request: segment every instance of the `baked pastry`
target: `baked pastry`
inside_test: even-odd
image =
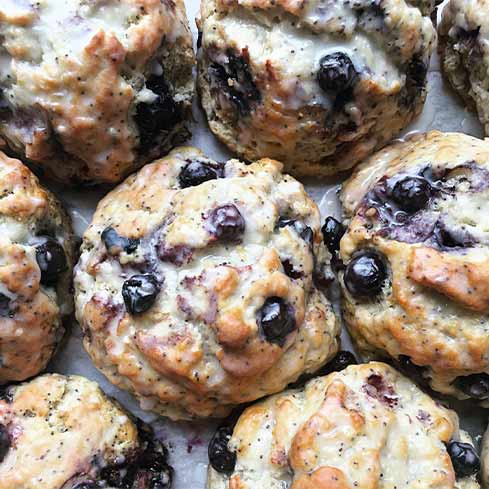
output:
[[[193,88],[192,71],[194,60],[191,37],[183,0],[162,1],[158,0],[66,0],[61,7],[56,0],[39,0],[35,2],[0,2],[0,137],[4,138],[13,152],[56,179],[74,184],[81,182],[116,182],[146,162],[159,156],[189,136],[184,122],[190,116]]]
[[[281,164],[267,158],[248,166],[235,159],[222,164],[207,158],[198,149],[179,148],[129,178],[101,201],[83,240],[81,255],[75,274],[76,314],[85,334],[84,344],[95,364],[115,384],[134,393],[143,407],[176,419],[225,415],[236,405],[279,391],[302,374],[314,372],[337,351],[339,327],[330,305],[316,284],[330,279],[329,256],[321,240],[319,210],[300,183],[281,172]]]
[[[367,160],[345,184],[341,195],[345,216],[349,223],[348,230],[341,240],[340,256],[346,268],[339,273],[344,293],[343,301],[344,317],[359,348],[368,357],[393,358],[423,379],[428,380],[434,390],[463,399],[489,400],[489,224],[489,143],[463,134],[438,132],[434,131],[405,142],[391,145]]]
[[[489,70],[488,26],[489,12],[489,0],[450,0],[443,10],[442,21],[439,27],[439,49],[441,57],[443,71],[452,86],[470,108],[476,110],[487,135],[489,135],[489,80],[487,74]]]
[[[427,69],[437,34],[429,18],[433,1],[415,2],[400,0],[342,0],[326,3],[316,0],[296,2],[284,0],[204,0],[201,5],[201,44],[198,83],[202,103],[212,132],[233,151],[247,160],[270,156],[284,162],[286,170],[297,176],[324,176],[347,170],[388,141],[410,122],[422,109],[426,94]]]
[[[155,437],[150,427],[132,419],[118,404],[106,397],[97,384],[82,377],[47,374],[23,384],[5,389],[0,397],[0,489],[117,489],[171,489],[172,470],[167,461],[167,450]]]
[[[63,334],[63,319],[73,311],[73,300],[71,290],[71,275],[74,257],[74,240],[69,219],[56,198],[40,185],[36,177],[19,161],[8,157],[0,151],[0,370],[0,384],[22,380],[37,374],[45,367]]]
[[[303,389],[286,391],[248,408],[240,417],[234,429],[221,426],[209,445],[210,464],[207,489],[281,489],[331,489],[410,488],[429,489],[440,488],[475,489],[480,487],[475,477],[479,467],[479,459],[468,435],[460,431],[456,413],[441,406],[390,366],[374,362],[347,368],[342,371],[312,380]]]

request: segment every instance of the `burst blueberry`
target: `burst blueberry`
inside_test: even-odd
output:
[[[182,168],[179,177],[180,187],[185,188],[199,185],[207,181],[214,180],[221,177],[223,172],[221,168],[217,168],[209,163],[197,161],[192,161]]]
[[[237,207],[233,204],[227,204],[213,209],[209,215],[206,226],[208,230],[217,240],[225,242],[238,242],[241,238],[245,230],[245,221]]]
[[[327,247],[331,254],[338,252],[341,239],[345,233],[345,229],[343,225],[337,220],[334,217],[330,216],[326,218],[326,219],[321,229],[322,231],[324,243]]]
[[[109,254],[113,256],[119,255],[123,251],[129,254],[134,253],[139,245],[139,240],[134,238],[129,238],[119,235],[116,230],[112,227],[106,227],[100,236]]]

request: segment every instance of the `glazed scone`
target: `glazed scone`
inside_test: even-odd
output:
[[[329,256],[321,240],[319,210],[299,182],[281,172],[281,164],[267,158],[247,166],[237,160],[220,163],[210,160],[194,148],[178,148],[167,157],[146,166],[110,193],[100,203],[83,240],[81,256],[75,272],[75,297],[77,317],[85,333],[84,344],[94,362],[115,384],[134,393],[143,407],[176,419],[225,415],[236,405],[279,391],[302,374],[314,372],[337,351],[339,327],[330,305],[316,284],[330,279]]]
[[[40,185],[36,177],[19,161],[8,157],[0,151],[0,384],[23,380],[37,374],[46,366],[63,334],[63,319],[72,312],[73,299],[71,289],[71,279],[74,257],[74,240],[70,220],[55,197]]]
[[[487,135],[489,134],[489,0],[451,0],[444,9],[439,29],[440,40],[439,49],[444,73],[453,87],[471,109],[475,109]]]
[[[396,488],[417,489],[475,489],[480,487],[476,479],[479,459],[468,435],[460,430],[456,413],[441,406],[387,364],[372,362],[314,379],[302,389],[285,391],[245,410],[233,430],[221,427],[209,445],[210,464],[207,489],[392,489]]]
[[[87,182],[117,182],[144,163],[162,155],[190,135],[184,123],[190,115],[193,89],[192,70],[195,61],[190,33],[183,0],[58,0],[14,1],[0,1],[0,136],[6,140],[11,151],[54,178],[71,184]]]
[[[359,348],[370,358],[389,357],[397,360],[411,371],[416,370],[436,391],[463,399],[489,400],[489,234],[489,140],[484,141],[463,134],[431,132],[405,142],[391,145],[366,161],[344,185],[341,197],[346,218],[350,224],[340,244],[340,257],[346,267],[340,274],[344,295],[343,300],[344,318]]]
[[[0,397],[0,489],[171,489],[172,470],[167,463],[167,449],[155,438],[151,429],[139,421],[135,422],[118,404],[106,397],[97,384],[82,377],[47,374],[26,383],[5,389]]]
[[[374,150],[382,146],[410,122],[422,109],[426,94],[427,68],[436,38],[436,33],[429,17],[434,2],[416,2],[401,0],[342,0],[324,3],[318,0],[291,1],[285,0],[204,0],[201,5],[199,66],[198,85],[204,109],[212,132],[232,150],[250,161],[264,156],[284,161],[286,171],[298,176],[325,176],[351,168]]]

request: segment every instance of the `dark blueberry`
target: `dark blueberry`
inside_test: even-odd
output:
[[[351,60],[344,52],[336,52],[323,56],[319,62],[319,69],[317,75],[318,82],[321,88],[327,92],[331,92],[336,94],[347,91],[354,83],[357,77],[357,73]]]
[[[331,254],[335,254],[339,249],[340,241],[345,233],[345,229],[343,225],[337,220],[334,217],[330,216],[326,218],[326,219],[324,224],[321,229],[322,230],[324,243],[327,247]]]
[[[285,274],[291,278],[296,279],[302,278],[303,277],[303,273],[299,268],[299,270],[294,267],[294,265],[291,260],[287,259],[285,259],[281,262],[284,269]]]
[[[146,87],[156,94],[156,99],[150,103],[142,102],[137,105],[135,119],[139,130],[140,144],[143,147],[151,145],[160,132],[171,130],[175,124],[179,122],[183,119],[183,115],[181,105],[175,102],[171,94],[170,86],[163,76],[152,76],[146,80]]]
[[[139,239],[129,238],[119,235],[115,229],[111,227],[106,227],[100,236],[106,248],[110,255],[115,256],[119,255],[123,251],[128,254],[132,254],[136,250],[139,245]]]
[[[216,208],[209,214],[207,227],[210,233],[218,240],[226,242],[238,242],[245,230],[245,222],[238,208],[233,204],[228,204]]]
[[[0,119],[2,119],[2,116],[6,116],[10,114],[11,113],[11,109],[7,101],[7,99],[4,95],[2,89],[0,89]]]
[[[60,243],[53,238],[45,235],[41,244],[36,247],[36,259],[41,272],[41,283],[47,285],[53,285],[57,281],[60,274],[68,269],[67,260],[64,250]]]
[[[233,428],[229,426],[220,426],[217,430],[210,441],[208,448],[208,455],[211,466],[217,471],[221,473],[230,474],[234,471],[237,457],[235,452],[229,451],[228,444],[233,432]]]
[[[476,374],[471,375],[458,377],[455,382],[455,386],[468,396],[475,399],[485,399],[489,398],[489,375],[485,373],[480,373]]]
[[[459,477],[468,477],[479,472],[480,468],[480,459],[473,446],[469,444],[455,441],[450,441],[447,446],[447,451],[451,459],[455,474]]]
[[[479,36],[481,27],[479,25],[476,29],[470,30],[466,30],[462,28],[458,28],[458,32],[457,33],[460,38],[465,41],[474,42],[478,37]]]
[[[10,305],[10,298],[5,295],[1,293],[0,294],[0,317],[7,317],[11,314]]]
[[[10,448],[10,437],[8,433],[7,429],[4,425],[0,424],[0,463],[2,463],[8,452]]]
[[[432,195],[432,189],[430,183],[425,179],[421,177],[409,176],[398,181],[393,187],[391,195],[392,199],[404,210],[408,212],[415,212],[425,208]]]
[[[283,346],[288,335],[296,329],[296,323],[294,313],[292,307],[285,302],[281,297],[270,297],[265,302],[258,314],[258,323],[261,335],[270,343],[278,344],[279,346]]]
[[[8,386],[4,385],[0,385],[0,401],[3,401],[7,403],[11,403],[13,400],[13,396],[12,389]]]
[[[277,228],[281,228],[289,226],[293,226],[296,231],[303,240],[312,248],[313,244],[314,234],[313,230],[302,222],[295,219],[287,218],[283,217],[279,217],[277,224]]]
[[[214,180],[222,176],[222,169],[213,167],[208,163],[196,161],[188,163],[181,171],[179,177],[179,182],[181,187],[184,188],[200,185],[200,184],[210,180]]]
[[[232,104],[234,105],[241,115],[248,115],[251,109],[252,104],[260,101],[261,97],[260,93],[254,82],[249,66],[245,59],[230,52],[227,53],[228,60],[225,66],[214,62],[209,69],[209,74],[211,78],[217,81],[220,89],[225,93]]]
[[[406,81],[401,93],[401,101],[404,106],[412,106],[416,102],[423,92],[425,88],[428,69],[427,65],[423,60],[416,56],[414,56],[405,68],[406,70]]]
[[[473,246],[475,242],[474,238],[463,228],[454,229],[447,226],[441,221],[439,221],[436,226],[435,233],[436,240],[440,247],[445,248],[464,248]]]
[[[155,276],[151,274],[144,274],[140,275],[135,275],[124,282],[122,289],[122,294],[127,311],[132,314],[139,314],[147,311],[153,304],[160,290],[160,286]]]
[[[335,357],[317,372],[318,375],[326,375],[333,372],[341,371],[349,366],[359,364],[354,354],[349,351],[339,351]]]
[[[198,30],[198,34],[197,43],[197,49],[200,49],[202,45],[202,40],[203,34],[201,30]]]
[[[413,379],[422,384],[426,384],[426,380],[423,374],[425,370],[425,368],[414,363],[409,356],[405,355],[399,355],[398,359],[399,369],[408,376]]]
[[[387,272],[384,259],[376,252],[372,251],[365,251],[353,258],[346,267],[344,275],[344,283],[349,292],[354,296],[371,297],[378,295],[381,291],[387,276]]]

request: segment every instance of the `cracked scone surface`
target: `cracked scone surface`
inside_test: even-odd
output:
[[[471,397],[483,401],[489,398],[489,301],[489,142],[458,133],[430,132],[406,142],[392,145],[368,159],[344,185],[341,198],[349,227],[341,242],[340,255],[347,269],[340,276],[344,293],[343,306],[346,322],[359,348],[370,357],[391,357],[429,381],[434,390],[461,398]]]
[[[454,439],[471,443],[466,434],[459,431],[457,415],[433,401],[410,381],[385,364],[373,362],[349,367],[345,370],[312,380],[302,390],[290,390],[274,396],[247,409],[239,419],[228,444],[228,451],[236,453],[236,463],[232,473],[223,474],[210,467],[207,488],[212,489],[295,489],[404,488],[415,489],[444,488],[475,489],[480,487],[474,476],[459,478],[455,475],[445,444]]]
[[[226,415],[233,406],[279,391],[301,374],[315,371],[335,354],[339,328],[329,303],[315,282],[330,279],[329,256],[321,240],[319,210],[300,183],[283,173],[281,163],[266,158],[248,166],[236,160],[220,163],[210,160],[194,148],[179,148],[129,178],[100,202],[93,220],[84,237],[81,256],[75,274],[77,316],[85,333],[84,344],[96,365],[117,385],[134,393],[144,407],[174,418]]]
[[[371,0],[324,2],[313,0],[298,1],[278,0],[206,0],[202,2],[199,28],[202,32],[199,59],[198,87],[210,127],[214,134],[230,148],[249,161],[268,156],[284,162],[286,171],[298,176],[325,176],[349,169],[377,148],[381,147],[411,121],[421,110],[425,99],[427,67],[436,37],[429,15],[433,2],[411,2],[388,0]]]
[[[39,1],[3,2],[0,6],[0,134],[9,144],[10,150],[56,179],[71,183],[88,182],[117,182],[144,163],[161,155],[189,136],[184,122],[190,117],[193,88],[192,71],[194,60],[191,37],[183,1],[137,0],[37,0]]]
[[[489,0],[450,0],[443,10],[442,19],[439,28],[439,49],[444,73],[453,87],[471,109],[475,109],[484,128],[486,135],[489,135],[489,79],[488,75],[489,67]]]
[[[69,219],[56,198],[39,184],[38,179],[19,161],[8,157],[0,151],[0,366],[0,383],[23,380],[39,373],[47,364],[64,332],[63,319],[72,312],[71,278],[74,256],[74,240]]]
[[[108,489],[171,489],[172,469],[167,465],[167,449],[154,438],[152,430],[141,422],[135,422],[118,404],[106,397],[96,383],[82,377],[47,374],[39,377],[27,383],[7,388],[0,395],[0,489],[95,489],[101,487]]]

